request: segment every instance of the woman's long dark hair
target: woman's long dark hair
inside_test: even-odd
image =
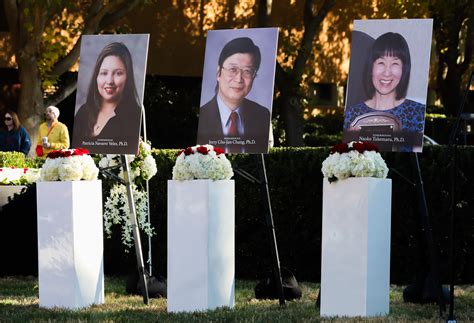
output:
[[[135,83],[133,69],[133,61],[129,50],[123,43],[117,42],[113,42],[104,47],[98,56],[90,82],[85,106],[86,110],[86,133],[92,137],[93,131],[93,127],[97,119],[101,103],[101,97],[98,90],[97,81],[97,76],[104,59],[109,56],[115,56],[119,58],[125,66],[127,78],[122,97],[119,103],[119,106],[124,106],[124,108],[140,107],[140,102],[136,88]]]
[[[18,117],[17,113],[11,110],[8,110],[3,113],[2,124],[2,128],[3,128],[8,131],[8,129],[6,125],[5,124],[4,119],[7,113],[8,114],[12,117],[13,126],[13,130],[16,131],[20,128],[21,125]]]

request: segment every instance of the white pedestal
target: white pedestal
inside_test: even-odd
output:
[[[234,307],[234,278],[235,274],[234,239],[234,219],[235,215],[234,198],[234,180],[213,181],[209,180],[175,181],[169,180],[168,185],[168,257],[167,304],[168,312],[193,311],[201,311],[224,306]]]
[[[389,313],[390,236],[391,218],[391,179],[363,178],[348,178],[331,184],[324,178],[323,190],[322,262],[321,275],[321,316],[368,316],[385,315]]]
[[[41,307],[62,307],[74,309],[85,307],[94,304],[102,304],[104,300],[103,251],[102,190],[100,181],[61,181],[56,182],[37,182],[38,245],[39,297]]]

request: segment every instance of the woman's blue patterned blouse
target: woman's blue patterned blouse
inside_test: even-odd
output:
[[[397,117],[400,121],[402,125],[402,131],[417,133],[423,131],[425,114],[425,105],[419,103],[408,99],[405,99],[403,103],[389,110],[383,110],[383,112],[389,113]],[[344,122],[343,129],[349,129],[352,122],[356,117],[367,113],[380,111],[369,107],[363,102],[347,108],[344,115]]]

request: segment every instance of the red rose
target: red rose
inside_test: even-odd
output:
[[[61,155],[60,156],[61,152],[58,150],[55,150],[51,151],[49,154],[48,152],[47,158],[54,159],[60,157]]]
[[[340,154],[349,152],[349,148],[347,144],[345,143],[338,143],[333,146],[330,153],[332,154],[337,152],[340,153]]]
[[[82,148],[76,148],[78,149],[74,149],[73,154],[74,155],[80,156],[85,155],[86,155],[90,152],[86,149]]]
[[[225,153],[225,152],[222,148],[216,147],[214,147],[214,152],[217,154],[215,155],[219,155]]]
[[[26,174],[28,170],[28,168],[24,168],[23,170],[24,174]]]
[[[363,153],[366,149],[365,148],[365,144],[362,142],[354,142],[352,146],[352,150],[355,150],[359,152],[359,153]]]
[[[185,149],[184,152],[186,156],[190,155],[194,153],[191,147],[189,147]]]
[[[209,151],[207,147],[203,146],[198,146],[197,149],[198,152],[204,155],[207,155]]]
[[[365,150],[370,151],[374,151],[378,152],[379,151],[377,146],[374,144],[370,142],[364,142],[365,148]]]

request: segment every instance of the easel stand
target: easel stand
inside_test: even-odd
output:
[[[132,181],[130,175],[130,167],[127,155],[120,155],[121,161],[121,165],[106,167],[99,170],[105,174],[105,175],[126,186],[130,213],[130,219],[132,227],[138,270],[141,286],[144,286],[143,291],[143,300],[144,304],[149,304],[149,298],[145,267],[143,257],[140,235],[136,213],[135,203],[133,198],[132,185],[131,187]],[[142,127],[145,143],[147,140],[145,110],[143,105],[141,106],[142,112],[141,116],[142,120]],[[148,239],[148,259],[150,271],[148,275],[152,276],[152,263],[151,236]],[[147,219],[150,223],[149,184],[147,179],[146,183],[147,201],[147,206],[148,212]],[[121,166],[123,168],[124,178],[121,178],[110,171],[110,170]]]
[[[141,105],[142,115],[142,126],[143,138],[144,142],[147,142],[147,136],[146,117],[145,108],[143,104]],[[152,276],[152,245],[151,236],[148,236],[148,262],[147,260],[149,267],[149,275]],[[145,184],[145,188],[147,195],[147,211],[148,209],[147,220],[150,224],[151,222],[150,209],[150,203],[149,184],[149,180],[146,180]]]
[[[451,185],[450,192],[451,197],[450,202],[450,209],[449,232],[449,276],[450,282],[449,305],[449,312],[448,316],[447,321],[452,323],[457,322],[454,316],[454,286],[455,274],[454,259],[455,237],[455,211],[456,199],[455,195],[456,185],[456,172],[457,146],[455,142],[452,146],[453,153],[452,154],[452,159],[450,163],[450,172],[451,180],[450,187]],[[450,146],[448,144],[448,152]]]
[[[421,171],[417,153],[412,153],[410,157],[412,165],[416,173],[416,185],[418,196],[421,223],[422,227],[428,247],[430,263],[434,286],[437,291],[437,295],[440,314],[441,317],[446,310],[442,287],[440,279],[439,263],[435,249],[435,245],[433,237],[432,230],[429,219],[428,210]]]
[[[132,182],[130,175],[130,168],[127,155],[120,155],[122,164],[103,168],[99,169],[104,175],[126,186],[130,212],[130,218],[131,222],[135,248],[137,260],[137,264],[139,275],[140,281],[144,287],[143,292],[143,298],[144,304],[149,304],[148,288],[147,284],[146,275],[142,253],[142,249],[140,237],[139,228],[137,222],[136,211],[131,184]],[[124,172],[124,179],[118,176],[111,172],[110,170],[118,167],[122,167]]]
[[[450,279],[449,312],[447,322],[456,322],[454,314],[454,288],[455,272],[454,259],[455,237],[455,216],[456,202],[455,193],[456,185],[457,155],[457,143],[459,132],[459,125],[467,99],[471,84],[474,78],[474,72],[472,71],[460,106],[457,113],[455,122],[451,131],[445,155],[445,164],[449,162],[451,181],[450,196],[451,194],[450,205],[449,244],[449,275]]]
[[[121,155],[121,160],[124,173],[124,183],[127,189],[128,200],[129,204],[130,214],[130,218],[132,225],[132,229],[137,260],[137,265],[139,274],[139,278],[144,287],[143,292],[143,298],[144,304],[148,304],[149,302],[148,290],[142,251],[140,236],[136,215],[136,210],[132,192],[130,172],[130,169],[127,155]]]
[[[274,224],[269,190],[265,165],[264,154],[255,154],[256,162],[259,173],[260,180],[256,178],[251,174],[240,168],[234,167],[234,172],[238,174],[253,183],[259,184],[260,186],[262,201],[265,210],[267,233],[271,245],[272,261],[272,270],[276,284],[275,284],[279,298],[279,302],[280,306],[285,306],[285,299],[283,289],[279,257],[276,237]]]

